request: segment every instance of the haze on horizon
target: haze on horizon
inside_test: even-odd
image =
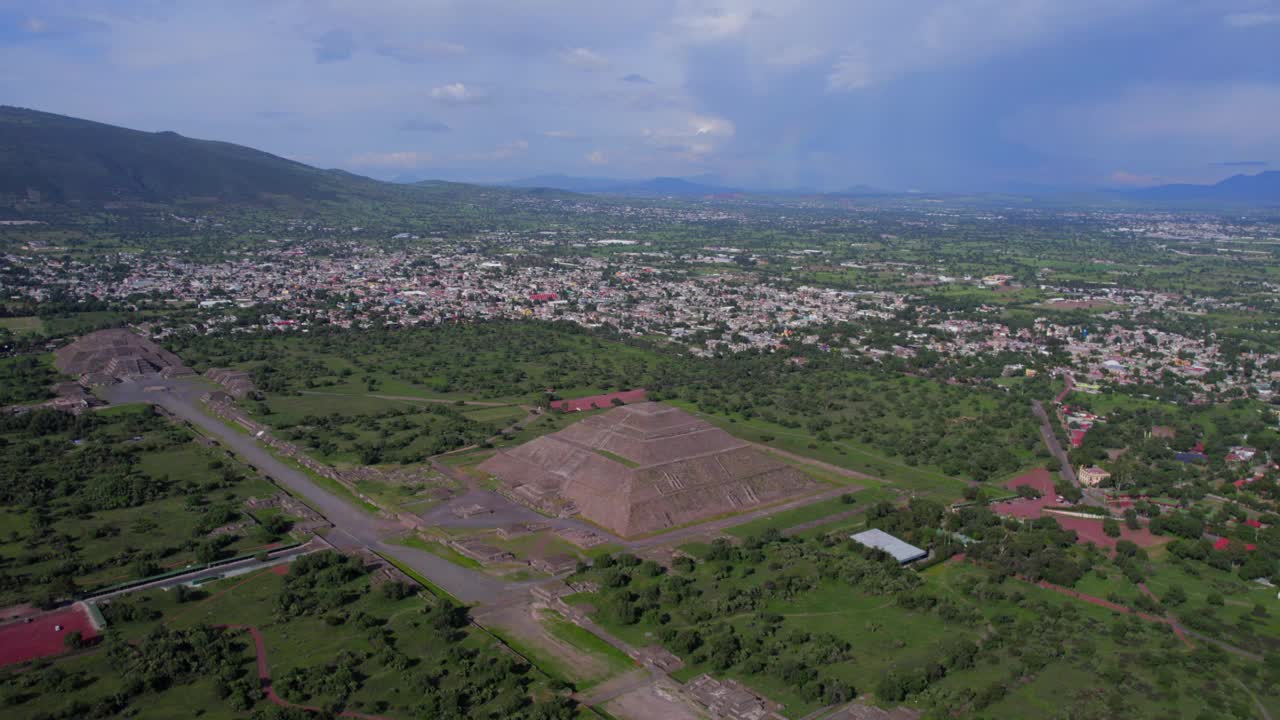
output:
[[[637,3],[354,0],[185,2],[49,0],[0,0],[0,97],[6,103],[138,128],[241,143],[305,162],[387,179],[428,178],[495,182],[548,173],[606,177],[697,176],[741,187],[842,189],[859,183],[897,189],[988,190],[1034,185],[1085,188],[1210,181],[1280,167],[1280,2],[1270,0],[927,0],[911,3],[822,0],[659,0]]]

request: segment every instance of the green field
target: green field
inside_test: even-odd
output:
[[[549,700],[545,677],[512,659],[492,636],[466,624],[465,614],[412,594],[397,598],[372,586],[366,575],[334,567],[314,574],[316,585],[291,584],[296,568],[287,579],[268,570],[212,583],[183,598],[174,592],[147,592],[122,601],[106,610],[114,632],[133,644],[123,654],[148,653],[157,627],[179,632],[224,625],[254,625],[262,634],[274,689],[291,702],[400,718],[442,716],[453,693],[464,693],[469,711],[485,716],[501,707],[504,717],[527,718],[534,709],[526,700],[531,694],[544,701]],[[166,672],[169,681],[153,689],[145,685],[124,695],[130,717],[177,717],[199,706],[199,717],[234,718],[267,706],[254,678],[254,646],[245,632],[229,629],[233,661],[184,673],[180,659],[153,672]],[[41,683],[10,700],[5,717],[33,718],[83,702],[88,707],[126,686],[134,670],[111,660],[117,651],[108,647],[56,664],[62,672],[79,673],[86,686],[74,694],[57,693]],[[55,669],[0,673],[0,686],[11,691],[26,677],[40,680]],[[285,596],[317,605],[310,611],[282,610]],[[568,718],[573,714],[566,706],[563,713],[540,717]],[[181,651],[198,660],[201,647]]]
[[[26,317],[0,317],[0,327],[15,333],[40,333],[45,326],[39,317],[31,316]]]
[[[63,422],[67,424],[51,432],[25,422],[39,413],[12,419],[0,434],[9,444],[8,463],[21,463],[23,483],[13,482],[0,497],[0,575],[8,580],[0,587],[0,606],[31,599],[38,602],[220,557],[244,554],[282,539],[253,526],[216,539],[206,534],[215,527],[244,521],[243,499],[274,494],[278,489],[222,450],[199,445],[190,432],[154,414],[149,407],[125,406]],[[32,493],[50,474],[59,480],[58,493]],[[33,465],[19,453],[11,452],[19,448],[39,448],[41,463]]]
[[[635,646],[661,642],[688,663],[675,677],[683,680],[704,672],[740,680],[784,705],[787,717],[800,718],[829,703],[830,687],[852,688],[890,703],[902,701],[944,716],[1019,718],[1062,717],[1162,716],[1175,709],[1186,713],[1217,712],[1223,717],[1253,718],[1252,706],[1239,707],[1233,690],[1216,680],[1241,681],[1273,707],[1280,697],[1260,683],[1250,661],[1233,659],[1212,645],[1192,653],[1165,626],[1128,617],[1016,580],[1004,581],[971,564],[940,564],[920,573],[891,566],[862,565],[856,545],[810,539],[760,544],[757,535],[735,550],[705,546],[690,549],[704,561],[652,577],[641,565],[622,563],[593,568],[585,575],[606,587],[599,592],[567,598],[573,604],[591,603],[596,621]],[[1129,682],[1149,689],[1142,695],[1124,689]],[[1212,679],[1202,673],[1205,662],[1217,668]],[[1094,682],[1100,672],[1110,679],[1105,686]]]

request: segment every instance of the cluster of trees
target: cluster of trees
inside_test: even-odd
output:
[[[888,368],[869,360],[798,345],[785,353],[742,353],[716,358],[696,358],[637,339],[560,323],[492,322],[407,329],[328,330],[285,338],[278,335],[184,336],[174,341],[174,349],[200,366],[249,365],[259,368],[259,386],[278,392],[290,392],[365,375],[370,383],[387,375],[440,392],[460,392],[475,397],[520,397],[545,400],[547,390],[567,387],[612,390],[646,387],[655,399],[678,398],[696,403],[704,411],[770,422],[841,452],[868,446],[911,465],[933,465],[954,476],[983,480],[1018,469],[1040,446],[1036,425],[1026,409],[1030,398],[1047,394],[1047,384],[1031,382],[1010,390],[982,384],[953,385],[924,375],[920,368]],[[306,431],[299,435],[328,455],[339,448],[333,433]],[[389,455],[394,428],[377,428],[388,433],[382,455]],[[804,368],[788,361],[796,354],[806,357]],[[370,459],[379,443],[370,443]]]
[[[49,363],[45,362],[38,356],[28,355],[0,360],[0,406],[40,401],[52,397],[51,385],[57,379],[57,374]]]
[[[191,434],[156,414],[150,405],[119,413],[77,415],[46,409],[0,418],[0,511],[26,515],[26,532],[11,531],[0,543],[21,544],[21,549],[0,566],[0,597],[48,604],[77,592],[76,578],[110,567],[134,567],[137,573],[155,573],[161,558],[182,550],[195,551],[202,561],[213,560],[234,537],[200,540],[210,529],[234,520],[240,512],[226,502],[207,502],[206,494],[233,487],[245,478],[236,466],[211,455],[205,479],[176,482],[167,475],[144,472],[140,466],[144,457],[190,444]],[[140,507],[173,496],[187,496],[192,539],[162,548],[139,541],[159,526],[147,517],[125,526],[112,523],[84,524],[100,512]],[[120,547],[119,553],[104,557],[97,551],[89,561],[84,550],[92,543],[98,551],[104,542]]]
[[[353,415],[334,413],[322,416],[308,414],[295,424],[290,422],[274,422],[286,439],[306,445],[329,457],[343,453],[357,453],[362,464],[369,465],[387,462],[406,464],[423,461],[426,457],[484,441],[498,431],[491,424],[476,422],[449,405],[431,404],[424,407],[395,408],[376,413]],[[263,419],[273,421],[269,415]]]
[[[282,589],[276,600],[276,612],[282,619],[308,615],[319,615],[342,608],[356,597],[355,591],[347,584],[367,573],[362,560],[356,555],[346,555],[333,551],[324,551],[300,556],[291,563]]]
[[[250,671],[246,644],[235,632],[200,625],[182,631],[156,625],[139,643],[130,643],[112,631],[107,634],[105,649],[114,669],[124,681],[123,691],[103,702],[116,702],[120,711],[128,703],[149,693],[157,693],[210,677],[215,678],[215,692],[236,710],[246,711],[264,697],[257,680]]]
[[[803,698],[830,705],[856,696],[855,688],[823,669],[855,657],[857,649],[833,634],[800,629],[767,609],[771,603],[794,599],[826,582],[862,592],[906,598],[918,594],[920,578],[880,552],[848,541],[784,538],[774,530],[746,539],[740,547],[719,539],[708,548],[702,565],[686,557],[673,563],[676,573],[666,573],[661,566],[626,553],[598,558],[594,566],[578,571],[601,585],[599,608],[600,618],[610,624],[628,625],[642,622],[656,627],[662,645],[694,664],[706,666],[718,672],[735,671],[752,675],[766,675],[795,688]],[[747,618],[741,621],[725,621],[734,616]]]

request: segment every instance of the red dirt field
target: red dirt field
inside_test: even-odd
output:
[[[612,400],[616,398],[627,404],[645,401],[647,392],[641,388],[632,390],[604,394],[566,400],[555,401],[550,404],[552,408],[569,412],[593,409],[593,404],[600,409],[607,409],[612,407]]]
[[[1058,514],[1050,514],[1065,529],[1076,530],[1080,543],[1092,542],[1099,547],[1114,548],[1118,540],[1129,540],[1141,547],[1151,547],[1162,543],[1168,540],[1151,534],[1146,528],[1131,530],[1121,522],[1121,535],[1117,538],[1108,537],[1103,532],[1101,519],[1096,520],[1084,518],[1065,516]]]
[[[1011,489],[1027,484],[1040,490],[1043,497],[1036,499],[1019,499],[992,504],[991,509],[998,514],[1027,519],[1038,518],[1045,514],[1044,508],[1058,505],[1052,475],[1046,469],[1036,469],[1010,480],[1005,486]],[[1063,528],[1076,531],[1081,544],[1091,542],[1100,547],[1114,548],[1118,540],[1129,540],[1142,547],[1149,547],[1162,543],[1165,539],[1153,535],[1145,528],[1132,530],[1122,524],[1120,538],[1111,538],[1103,532],[1101,519],[1066,516],[1058,513],[1049,513]]]
[[[94,627],[84,606],[77,604],[68,608],[34,617],[30,622],[20,621],[0,626],[0,667],[65,653],[64,639],[72,632],[79,631],[86,642],[98,638],[98,632]],[[55,630],[55,626],[61,626],[61,631]]]
[[[1042,508],[1052,505],[1057,505],[1055,485],[1051,474],[1047,469],[1040,468],[1023,474],[1007,482],[1006,487],[1010,490],[1026,485],[1036,488],[1042,493],[1042,497],[1035,499],[1018,499],[992,504],[991,509],[998,514],[1013,516],[1026,519],[1040,517]]]

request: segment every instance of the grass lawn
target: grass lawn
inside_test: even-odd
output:
[[[768,515],[728,529],[726,532],[740,538],[758,534],[770,529],[784,530],[791,527],[855,509],[864,504],[860,493],[854,496],[859,500],[852,504],[846,504],[839,498],[830,499]]]
[[[479,422],[489,423],[499,427],[507,427],[519,421],[528,415],[523,408],[516,406],[504,406],[502,407],[489,407],[461,408],[465,416],[472,420]]]
[[[393,541],[397,544],[431,553],[462,567],[472,569],[483,569],[484,567],[481,563],[456,551],[444,544],[424,539],[413,533],[399,537]]]
[[[0,328],[5,328],[16,334],[29,333],[39,333],[44,329],[44,324],[40,318],[35,316],[28,316],[24,317],[6,317],[0,318]]]

